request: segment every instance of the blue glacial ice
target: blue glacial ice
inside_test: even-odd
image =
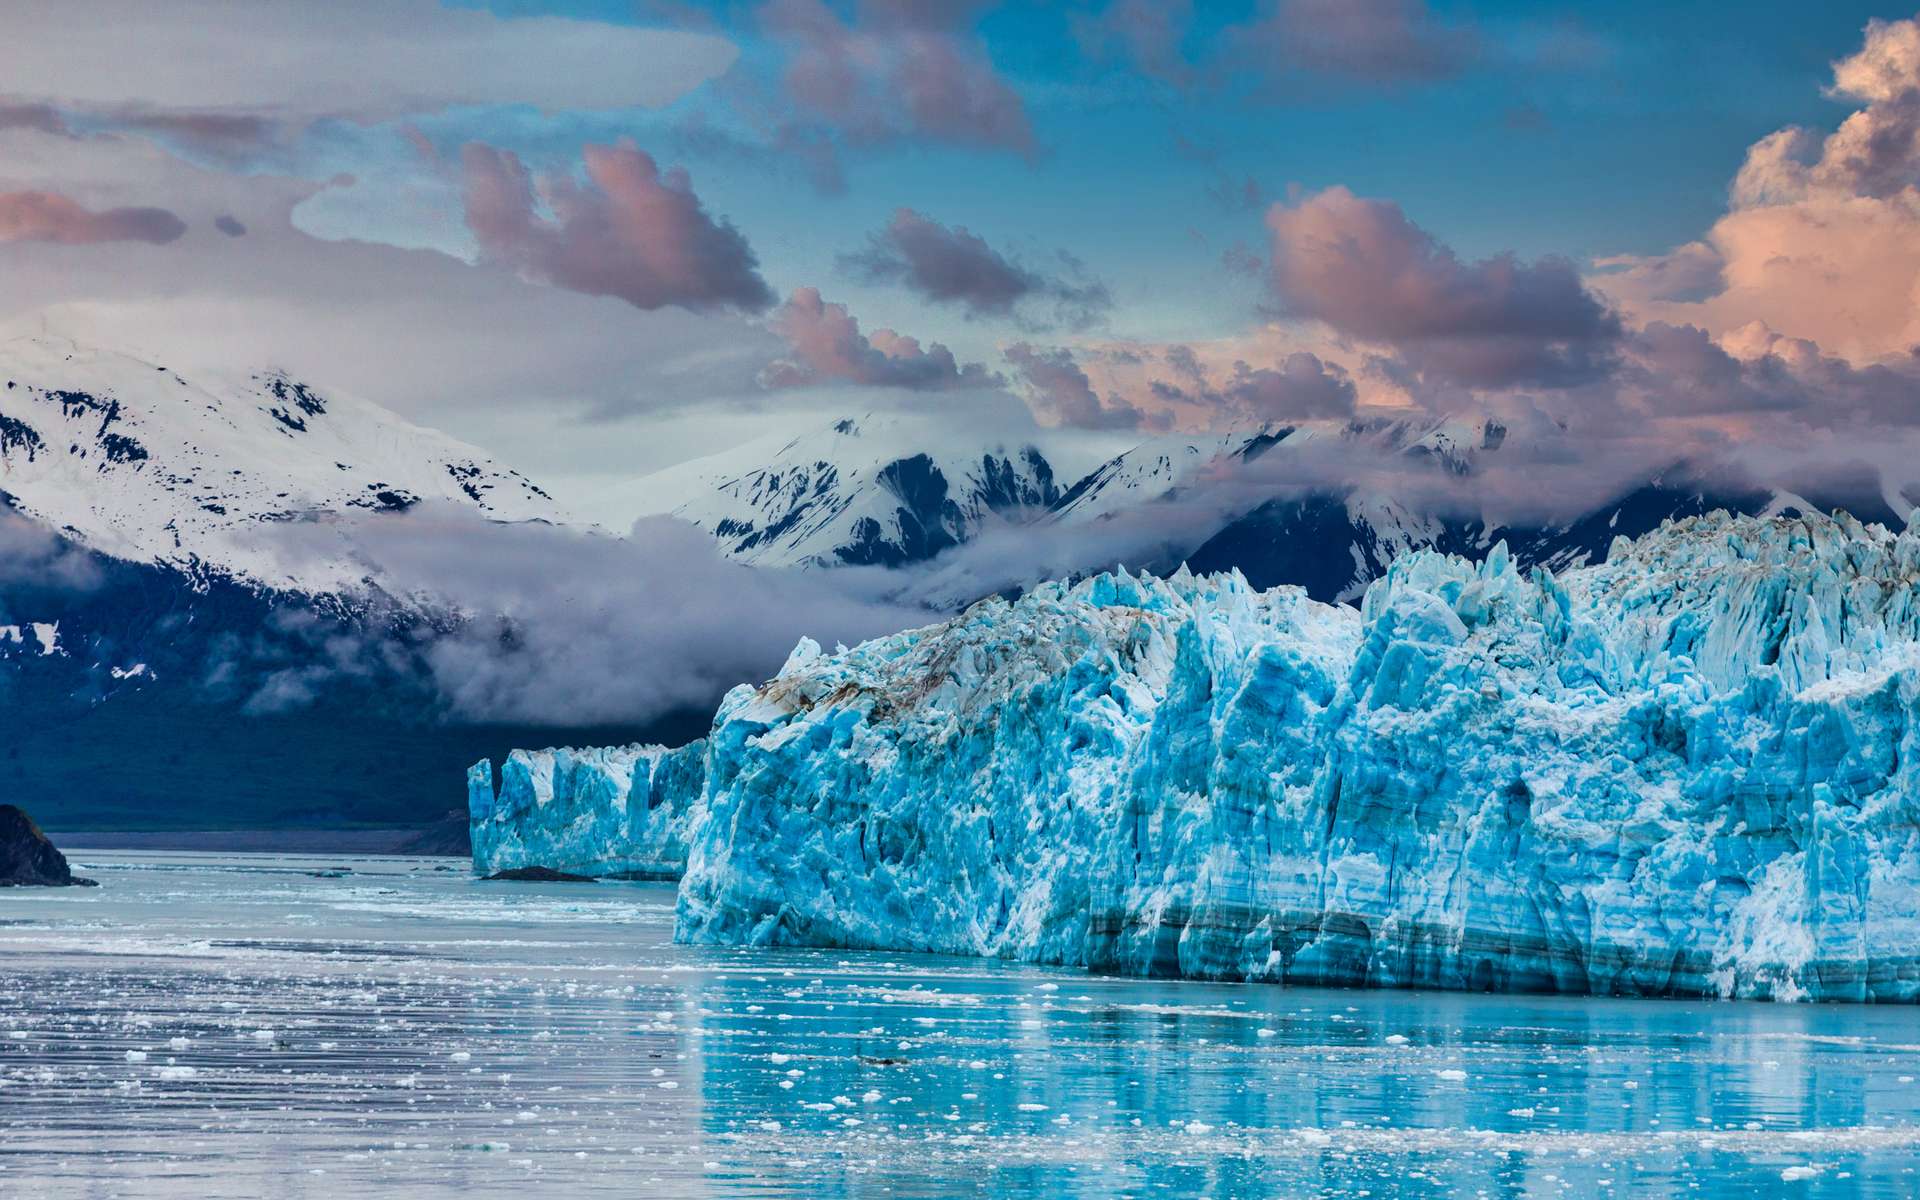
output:
[[[1913,1000],[1920,991],[1919,531],[1898,535],[1845,518],[1712,515],[1614,545],[1604,565],[1524,577],[1499,547],[1481,564],[1425,552],[1400,558],[1355,609],[1315,603],[1294,587],[1255,592],[1237,575],[1159,579],[1113,574],[978,604],[954,620],[829,654],[804,641],[772,682],[728,695],[707,741],[703,798],[692,806],[677,936],[696,943],[798,944],[998,956],[1122,973],[1327,984],[1774,998]],[[595,804],[632,811],[631,792],[576,772],[568,831],[598,830]],[[555,822],[507,784],[500,800],[544,832]]]
[[[685,865],[689,832],[702,804],[706,743],[696,742],[676,750],[649,744],[587,749],[514,750],[502,765],[497,791],[491,761],[483,759],[468,770],[469,823],[475,871],[480,874],[537,866],[597,877],[678,878]]]

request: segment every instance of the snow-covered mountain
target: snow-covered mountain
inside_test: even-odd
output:
[[[352,584],[359,574],[347,556],[302,567],[296,576],[262,544],[262,528],[277,522],[326,520],[363,512],[403,510],[425,500],[451,501],[502,521],[559,520],[560,509],[540,487],[454,438],[409,423],[373,403],[315,388],[273,370],[191,377],[127,354],[82,347],[56,337],[26,337],[0,343],[0,488],[15,508],[93,550],[119,559],[168,565],[192,573],[216,572],[270,588],[322,592]]]
[[[641,507],[682,517],[711,532],[729,557],[760,566],[910,565],[935,558],[992,530],[1028,529],[1072,540],[1072,531],[1150,514],[1157,503],[1202,497],[1185,515],[1154,526],[1164,537],[1129,563],[1167,571],[1185,559],[1197,570],[1240,569],[1259,586],[1299,582],[1316,598],[1352,601],[1398,556],[1422,548],[1478,557],[1504,537],[1521,563],[1564,568],[1600,560],[1615,535],[1638,536],[1665,520],[1722,508],[1759,513],[1773,499],[1766,491],[1705,488],[1680,468],[1653,475],[1599,507],[1550,524],[1518,525],[1426,511],[1403,495],[1343,478],[1341,454],[1388,465],[1410,477],[1466,478],[1510,450],[1515,437],[1504,423],[1485,416],[1316,422],[1249,427],[1211,434],[1167,434],[1114,448],[1113,435],[1029,429],[1019,438],[981,436],[940,415],[875,415],[839,421],[803,437],[751,444],[644,479],[630,492]],[[941,565],[912,595],[941,607],[958,607],[987,592],[1038,580],[998,579],[966,563]],[[1527,430],[1524,439],[1567,436],[1555,427]],[[1114,564],[1089,560],[1078,567],[1094,571]]]
[[[924,559],[969,540],[989,523],[1035,521],[1060,502],[1069,484],[1111,451],[1110,446],[1029,430],[1011,437],[981,432],[941,414],[881,413],[839,419],[801,437],[764,439],[673,467],[634,484],[627,502],[643,513],[670,513],[711,533],[730,557],[756,566],[899,565]]]
[[[7,792],[57,828],[244,827],[354,823],[425,824],[456,805],[446,774],[536,732],[452,719],[421,653],[445,627],[447,613],[407,604],[339,602],[367,571],[354,552],[352,518],[437,500],[504,522],[559,519],[559,509],[536,485],[453,438],[410,424],[378,406],[263,369],[205,373],[41,336],[0,342],[0,764]],[[301,537],[301,553],[290,558],[278,537],[294,521],[334,526],[335,537]],[[624,727],[599,736],[613,740],[670,736],[666,731]]]

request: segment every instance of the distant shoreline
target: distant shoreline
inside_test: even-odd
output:
[[[387,829],[262,829],[250,830],[46,831],[49,838],[67,854],[92,850],[171,850],[260,853],[420,854],[420,850],[408,848],[421,838],[420,828],[391,828]]]

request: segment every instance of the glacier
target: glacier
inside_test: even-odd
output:
[[[1500,546],[1480,564],[1423,551],[1398,559],[1355,608],[1317,603],[1290,586],[1257,592],[1235,574],[1157,579],[1117,573],[980,603],[955,620],[829,654],[804,641],[773,681],[729,694],[708,737],[703,814],[692,830],[678,904],[678,937],[694,943],[811,945],[1007,957],[1120,973],[1314,984],[1791,999],[1911,1001],[1920,993],[1920,839],[1915,718],[1920,689],[1920,532],[1894,534],[1841,515],[1757,518],[1716,513],[1615,543],[1601,565],[1523,575]]]
[[[685,867],[688,837],[702,809],[706,743],[698,741],[677,749],[656,745],[512,752],[502,764],[497,788],[491,761],[483,758],[468,770],[468,809],[474,869],[482,874],[539,866],[587,876],[638,879],[677,879]]]

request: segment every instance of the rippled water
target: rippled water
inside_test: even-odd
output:
[[[1908,1009],[1602,1001],[1350,992],[1113,979],[1006,964],[837,952],[711,952],[672,946],[670,887],[478,884],[451,861],[79,853],[99,890],[0,891],[0,1195],[306,1196],[480,1194],[871,1197],[1022,1196],[1910,1197],[1920,1192],[1920,1014]]]

